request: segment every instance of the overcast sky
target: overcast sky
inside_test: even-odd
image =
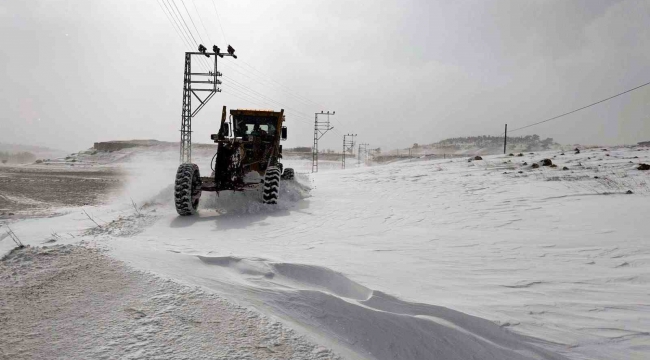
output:
[[[218,63],[224,75],[222,90],[193,121],[194,142],[210,142],[210,134],[217,131],[221,108],[286,108],[290,140],[284,146],[312,146],[314,113],[323,110],[337,111],[331,122],[335,129],[321,140],[321,148],[340,148],[342,133],[357,133],[360,141],[387,149],[434,142],[449,137],[501,133],[505,122],[515,128],[563,113],[650,81],[650,0],[606,1],[602,0],[422,1],[356,1],[148,0],[2,0],[0,8],[0,142],[40,145],[73,151],[91,147],[93,142],[117,139],[153,139],[178,141],[181,116],[184,52],[194,49],[181,40],[163,5],[180,10],[196,41],[223,46],[228,43],[236,49],[239,59],[226,58]],[[576,114],[511,134],[520,135],[536,133],[566,144],[616,144],[650,140],[650,85]]]

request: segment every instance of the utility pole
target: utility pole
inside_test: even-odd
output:
[[[183,97],[180,148],[180,163],[190,163],[192,150],[191,129],[191,121],[216,93],[221,92],[221,89],[217,86],[223,83],[217,78],[223,76],[217,69],[217,57],[231,56],[236,60],[235,49],[229,45],[226,53],[220,52],[220,48],[214,44],[213,48],[213,52],[208,52],[208,49],[201,44],[198,48],[198,52],[185,52],[185,59]],[[192,57],[214,57],[214,65],[213,69],[206,72],[192,72]],[[200,104],[192,103],[192,95]],[[192,84],[200,84],[195,86]]]
[[[355,143],[353,138],[357,136],[357,134],[347,134],[343,136],[343,142],[342,163],[342,169],[345,169],[345,155],[348,150],[352,153],[353,153]],[[346,139],[350,136],[351,140]]]
[[[360,165],[361,161],[361,148],[362,144],[360,142],[358,145],[358,151],[357,156],[358,158],[357,165]]]
[[[507,124],[505,124],[504,142],[504,154],[506,154],[507,135]]]
[[[330,111],[324,112],[322,111],[319,113],[315,113],[314,139],[314,143],[312,149],[312,173],[318,172],[318,140],[324,136],[328,131],[334,128],[330,126],[330,122],[329,115],[335,115],[335,111],[330,114]],[[327,115],[327,120],[318,120],[318,114],[323,115]]]
[[[358,165],[360,165],[361,161],[362,153],[366,154],[365,155],[364,163],[366,160],[367,162],[368,154],[368,148],[367,148],[369,144],[367,143],[360,143],[358,146]],[[363,151],[362,149],[363,147]]]

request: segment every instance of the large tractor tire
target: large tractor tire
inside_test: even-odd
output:
[[[294,169],[290,168],[286,168],[282,174],[282,179],[289,180],[295,179],[294,178],[295,176]]]
[[[281,175],[281,170],[277,167],[269,167],[266,172],[263,184],[263,203],[268,204],[277,204],[279,196],[279,190]]]
[[[175,198],[175,205],[177,213],[182,216],[187,216],[195,214],[197,211],[201,194],[201,187],[202,185],[198,165],[186,163],[179,166],[176,174],[174,198]]]

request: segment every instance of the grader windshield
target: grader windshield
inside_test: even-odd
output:
[[[233,122],[235,125],[235,137],[259,136],[262,137],[271,136],[275,136],[277,133],[278,119],[277,115],[266,116],[255,114],[233,114]]]

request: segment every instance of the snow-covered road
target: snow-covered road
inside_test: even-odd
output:
[[[144,210],[144,219],[127,217],[114,223],[115,231],[86,233],[84,239],[110,248],[113,255],[134,265],[193,285],[199,285],[276,316],[348,357],[419,359],[426,358],[463,359],[480,353],[482,358],[554,358],[554,353],[577,359],[642,358],[650,353],[650,245],[644,227],[649,210],[648,172],[637,171],[634,164],[648,161],[649,150],[625,149],[606,151],[595,149],[576,154],[527,154],[522,157],[492,156],[470,163],[466,159],[405,161],[382,166],[325,171],[298,179],[305,185],[285,183],[282,203],[275,208],[258,204],[256,194],[227,194],[201,199],[207,207],[197,217],[179,218],[170,203],[154,204]],[[62,227],[58,232],[74,231],[85,218],[77,212],[58,219],[27,220],[13,225],[17,233],[35,234],[47,227]],[[95,215],[108,222],[128,212],[127,207],[94,208]],[[169,194],[169,184],[163,181],[143,187],[141,192]],[[560,168],[531,169],[529,164],[552,156]],[[158,168],[162,179],[174,168],[149,162],[148,166]],[[305,162],[293,162],[298,171],[307,167]]]

